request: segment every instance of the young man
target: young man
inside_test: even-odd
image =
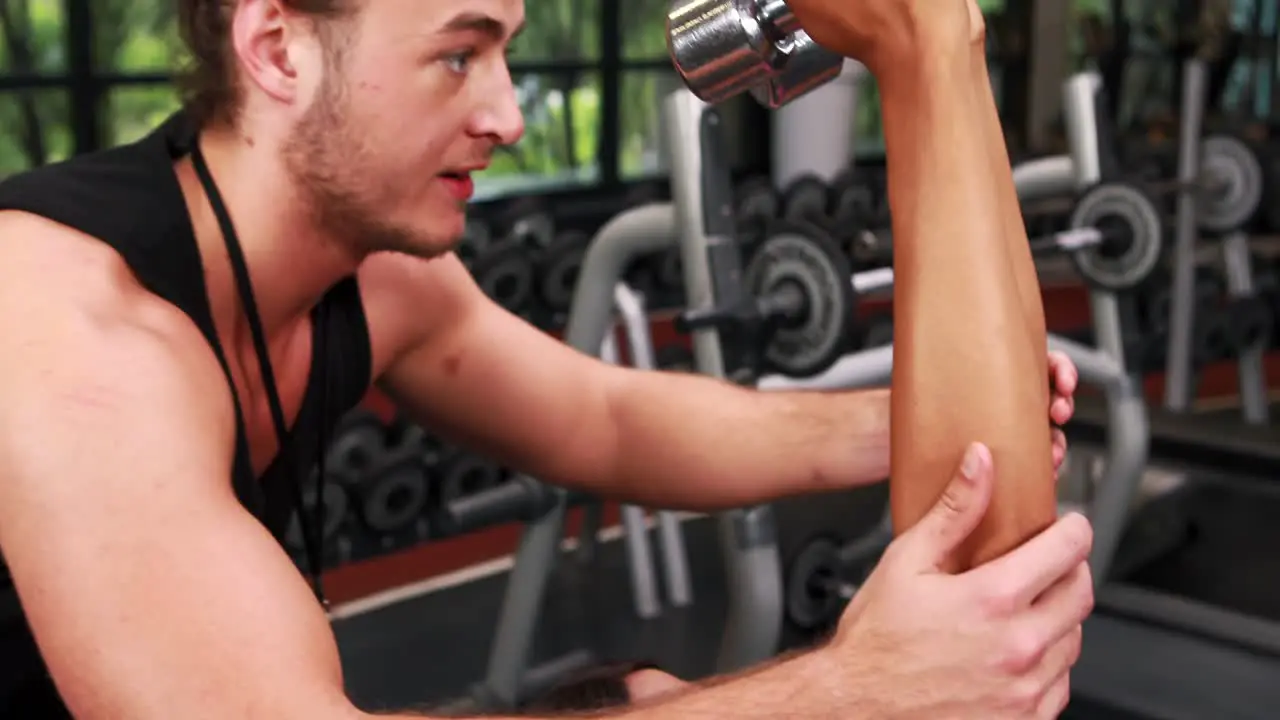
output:
[[[462,230],[471,180],[497,146],[518,140],[523,126],[502,51],[523,22],[522,0],[183,0],[181,22],[199,69],[189,110],[140,143],[29,173],[0,186],[0,472],[0,544],[48,671],[71,712],[87,718],[354,718],[325,613],[274,538],[335,422],[375,382],[425,424],[542,478],[602,495],[656,506],[716,509],[877,482],[889,473],[889,393],[763,394],[696,377],[628,371],[587,358],[495,307],[483,297],[451,251]],[[959,448],[946,448],[949,466],[894,480],[939,489],[956,474],[936,509],[897,541],[827,648],[742,676],[701,685],[626,711],[653,717],[828,715],[1044,716],[1060,704],[1078,627],[1090,603],[1087,523],[1068,517],[1009,555],[962,575],[939,570],[981,518],[994,485],[991,454],[977,446],[957,471]],[[913,0],[792,0],[807,20],[831,23],[826,43],[881,67],[901,67],[883,87],[916,86],[934,100],[967,99],[979,83],[965,74],[940,81],[932,70],[972,58],[964,0],[935,3],[955,12],[917,12]],[[932,166],[914,162],[895,168],[894,204],[953,205]],[[1036,360],[1017,367],[1040,373],[1029,451],[1049,467],[1043,330]],[[906,121],[896,144],[981,112],[964,106]],[[1070,413],[1075,369],[1058,360],[1051,417],[1061,423]],[[955,209],[946,221],[992,215],[982,206]],[[1027,487],[1049,483],[1036,466]]]

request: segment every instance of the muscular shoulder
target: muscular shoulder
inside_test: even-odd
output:
[[[203,337],[184,313],[143,288],[122,259],[111,247],[78,231],[37,216],[15,212],[0,212],[0,322],[7,330],[0,337],[0,364],[6,384],[34,375],[75,377],[116,393],[135,392],[151,396],[159,386],[207,411],[206,416],[229,416],[229,404],[221,395],[207,391],[222,374]]]
[[[359,272],[361,291],[370,330],[376,375],[404,352],[447,332],[465,321],[471,312],[487,300],[456,255],[452,254],[429,260],[394,253],[381,253],[366,259]]]

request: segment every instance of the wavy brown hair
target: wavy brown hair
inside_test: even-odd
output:
[[[200,127],[212,123],[235,124],[242,100],[237,65],[230,35],[233,16],[239,0],[179,0],[177,13],[179,33],[190,54],[190,66],[181,78],[181,87],[185,109]],[[309,16],[313,19],[326,52],[336,49],[335,40],[339,35],[332,31],[337,24],[331,21],[349,18],[358,8],[360,0],[277,0],[289,11]]]

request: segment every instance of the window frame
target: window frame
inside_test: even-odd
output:
[[[89,0],[64,0],[66,71],[55,74],[23,75],[0,75],[0,91],[31,89],[57,89],[68,93],[69,120],[73,155],[104,149],[109,134],[104,99],[113,89],[124,86],[164,85],[173,82],[175,74],[163,72],[104,72],[94,64],[94,15]],[[621,88],[624,75],[632,72],[670,70],[668,58],[628,58],[623,51],[622,13],[618,2],[602,1],[600,11],[599,47],[596,59],[561,62],[516,62],[511,65],[512,74],[569,75],[575,82],[583,74],[595,73],[600,79],[600,104],[596,154],[596,181],[579,184],[570,181],[569,186],[585,189],[619,189],[637,181],[622,178],[620,163],[622,123],[621,112]],[[763,111],[749,120],[767,129],[768,115]],[[521,183],[521,192],[538,192],[538,183]],[[562,179],[548,181],[547,190],[567,187]],[[751,171],[760,172],[768,169],[752,167]]]

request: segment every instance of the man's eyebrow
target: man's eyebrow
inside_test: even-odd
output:
[[[503,40],[508,34],[506,26],[500,21],[490,16],[472,12],[464,12],[450,19],[443,27],[443,32],[477,32],[497,41]],[[519,34],[525,28],[522,21],[511,33],[512,37]]]

